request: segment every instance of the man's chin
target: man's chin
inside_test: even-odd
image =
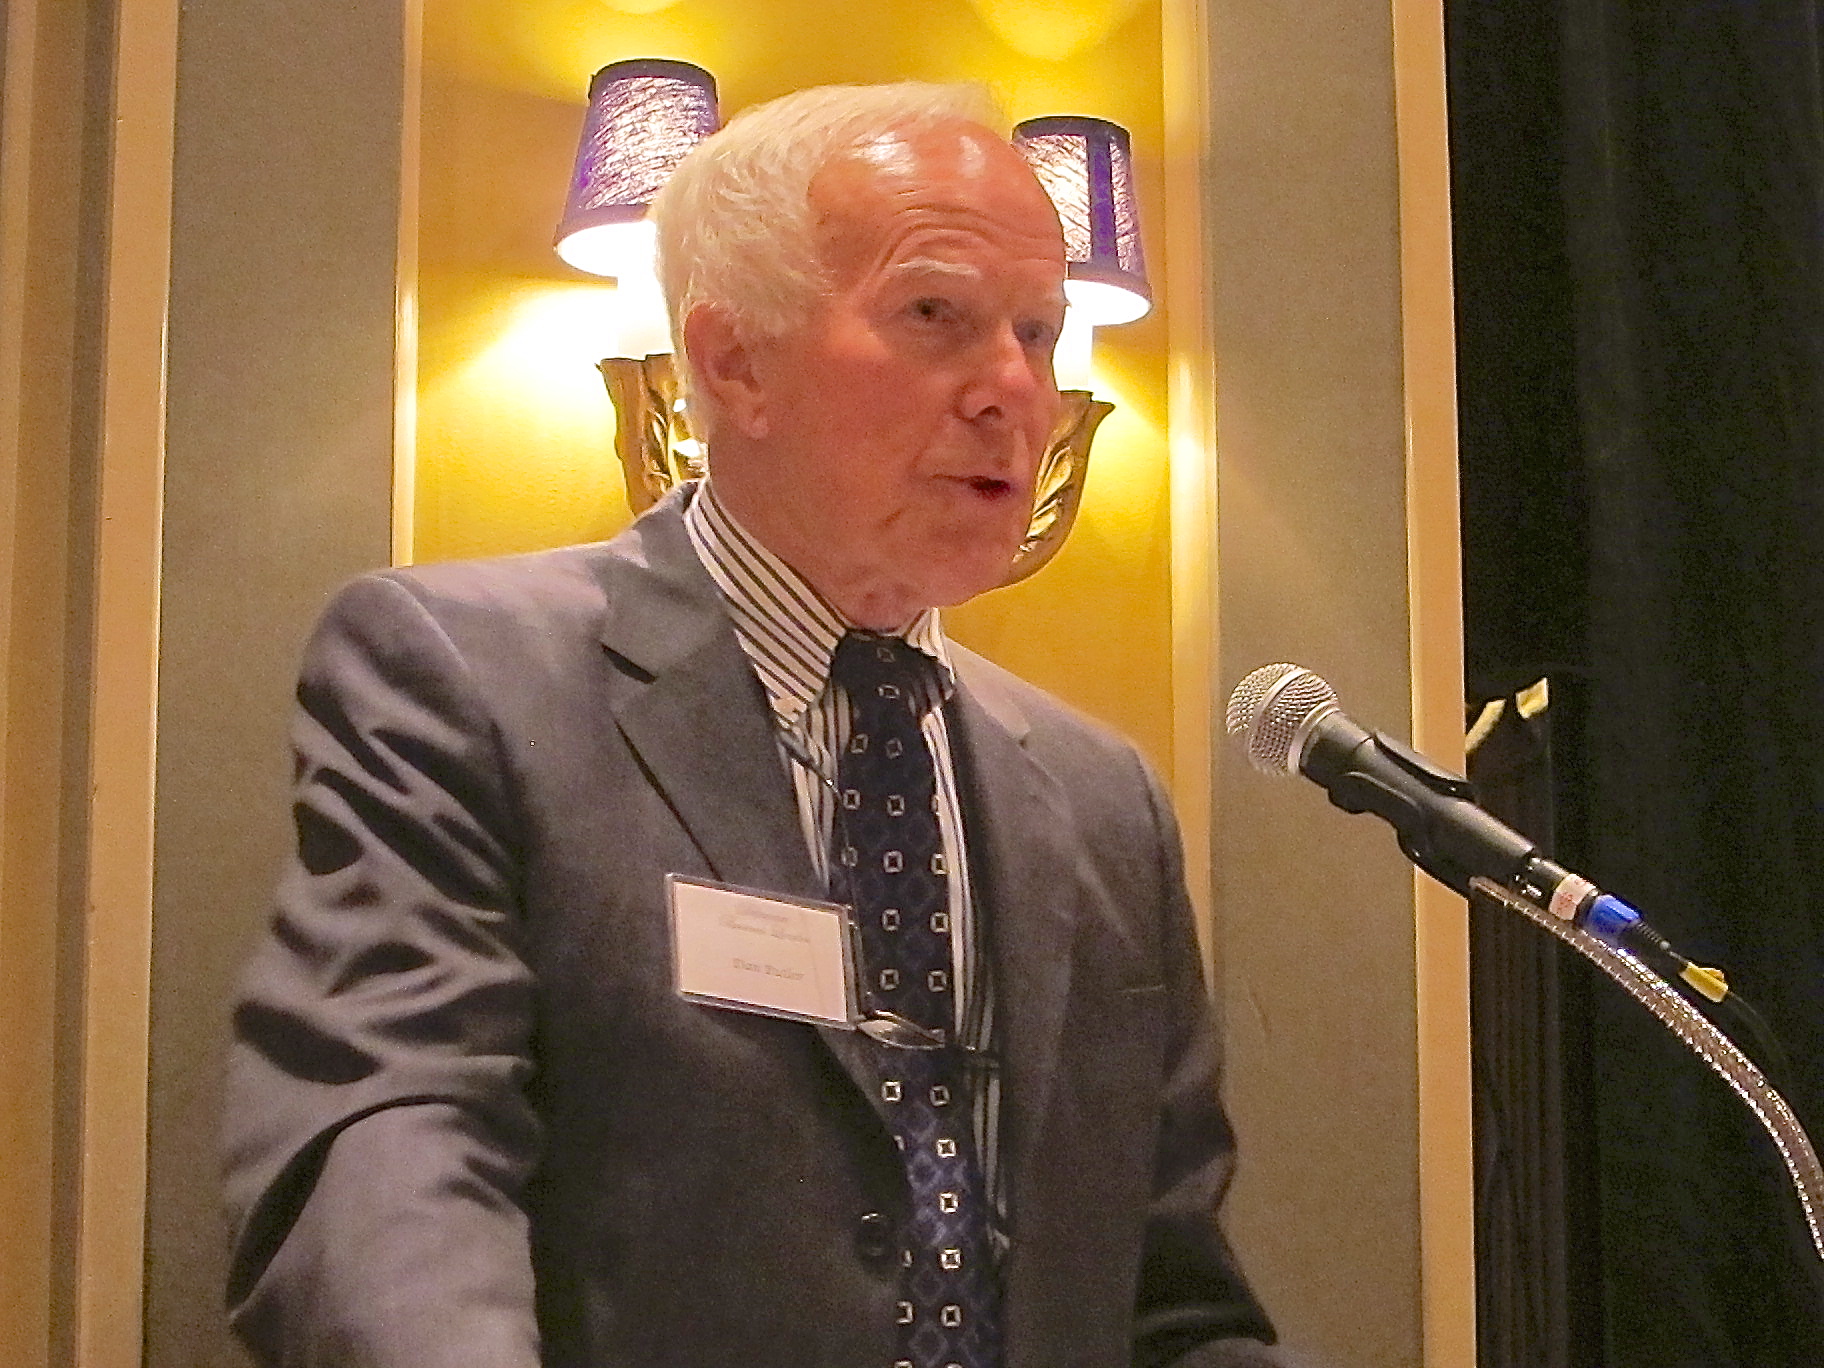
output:
[[[934,607],[954,607],[1006,584],[1011,574],[1018,545],[1017,541],[1006,551],[987,556],[971,556],[966,562],[957,557],[946,564],[946,573],[927,582],[925,595]]]
[[[1017,531],[991,540],[979,535],[930,537],[898,542],[890,555],[876,557],[874,574],[869,578],[877,591],[855,596],[864,599],[871,615],[897,615],[902,608],[909,610],[892,625],[894,629],[922,609],[955,607],[1007,583],[1029,519],[1021,518]]]

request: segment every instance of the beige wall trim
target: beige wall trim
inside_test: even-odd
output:
[[[418,383],[418,324],[417,301],[419,266],[424,0],[404,0],[401,141],[398,198],[399,211],[396,317],[393,489],[391,516],[391,564],[412,565],[415,554]]]
[[[56,277],[69,253],[68,243],[46,242],[73,208],[55,188],[44,186],[42,167],[69,150],[70,124],[40,92],[56,89],[58,71],[42,70],[56,27],[41,0],[11,0],[5,9],[4,111],[0,113],[0,984],[0,1100],[0,1360],[22,1368],[49,1364],[51,1291],[55,1275],[53,1200],[59,884],[57,858],[60,775],[40,737],[58,737],[63,717],[58,694],[33,685],[33,668],[56,670],[62,658],[61,583],[45,584],[65,555],[63,532],[48,516],[59,491],[35,488],[23,453],[32,452],[40,463],[56,464],[69,442],[67,399],[41,389],[37,362],[50,336],[68,337],[73,307],[69,289]],[[27,781],[48,759],[53,762],[35,785]],[[51,359],[68,363],[65,345]]]
[[[1393,0],[1394,66],[1399,155],[1403,341],[1407,427],[1409,586],[1412,662],[1412,738],[1417,748],[1459,772],[1463,766],[1464,701],[1453,289],[1443,14],[1439,0]],[[1465,905],[1454,895],[1415,870],[1415,943],[1418,1008],[1420,1201],[1425,1362],[1436,1366],[1475,1364],[1474,1159],[1471,1089],[1468,931]]]
[[[1207,76],[1206,0],[1162,0],[1162,34],[1165,147],[1165,253],[1164,294],[1168,331],[1168,427],[1170,447],[1173,739],[1174,800],[1185,842],[1186,869],[1207,969],[1214,953],[1211,913],[1212,718],[1222,684],[1213,677],[1216,624],[1212,583],[1214,511],[1211,473],[1215,451],[1214,350],[1207,288],[1208,260],[1204,200],[1210,121]]]
[[[143,1327],[154,786],[165,397],[165,344],[170,272],[171,200],[178,0],[118,0],[113,81],[114,132],[109,195],[93,679],[90,724],[88,924],[86,937],[76,1360],[84,1368],[133,1368],[141,1362]]]
[[[135,1368],[142,1344],[151,882],[152,703],[156,676],[158,549],[176,0],[73,4],[26,0],[7,9],[4,144],[0,149],[0,497],[0,963],[4,1157],[0,1175],[0,1361],[18,1368]]]

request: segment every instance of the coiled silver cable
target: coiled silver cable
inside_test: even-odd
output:
[[[1507,908],[1518,911],[1586,957],[1650,1011],[1738,1095],[1771,1137],[1794,1184],[1814,1247],[1824,1259],[1824,1168],[1794,1113],[1751,1060],[1689,1002],[1637,958],[1487,880],[1476,879],[1471,887]]]

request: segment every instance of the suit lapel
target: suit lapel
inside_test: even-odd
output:
[[[600,639],[622,674],[609,707],[624,737],[719,881],[816,900],[826,897],[805,847],[794,792],[781,763],[764,692],[735,637],[719,594],[690,544],[681,519],[682,500],[674,496],[642,518],[630,535],[629,553],[607,569],[609,610]],[[885,1121],[876,1072],[856,1031],[817,1027],[817,1034]]]
[[[959,782],[965,809],[978,933],[986,935],[994,992],[997,1044],[1002,1055],[1001,1154],[1016,1196],[1059,1069],[1059,1046],[1069,992],[1079,889],[1069,807],[1057,781],[1031,757],[1024,744],[1028,724],[1015,702],[990,678],[973,679],[970,657],[958,652],[958,667],[965,681],[952,703]]]
[[[718,592],[699,562],[681,520],[682,500],[674,497],[641,519],[627,538],[627,553],[606,566],[608,608],[600,638],[621,674],[609,705],[617,726],[719,881],[796,896],[821,897],[804,843],[789,779],[782,767],[763,692],[729,625]]]

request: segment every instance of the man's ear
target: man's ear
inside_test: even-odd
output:
[[[768,425],[766,396],[753,348],[726,310],[713,304],[697,304],[684,319],[685,348],[692,368],[692,383],[708,392],[720,422],[730,425],[750,441],[766,437]]]

